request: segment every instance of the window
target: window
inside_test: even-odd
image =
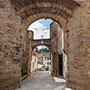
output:
[[[48,58],[47,56],[47,60],[50,60],[49,56]]]
[[[51,65],[51,62],[47,62],[47,65]]]

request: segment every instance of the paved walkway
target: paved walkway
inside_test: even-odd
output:
[[[22,85],[20,89],[16,89],[19,90],[72,90],[70,89],[65,89],[66,84],[65,86],[65,80],[60,79],[62,80],[60,80],[56,79],[55,81],[54,78],[51,76],[50,75],[48,72],[44,71],[42,72],[41,70],[40,72],[34,73],[34,74],[23,81],[22,80]],[[55,82],[56,81],[58,82]]]

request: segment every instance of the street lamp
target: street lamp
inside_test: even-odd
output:
[[[40,37],[42,37],[41,44],[45,43],[44,42],[43,39],[43,35]]]

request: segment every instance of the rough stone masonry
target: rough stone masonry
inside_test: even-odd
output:
[[[67,79],[67,86],[68,86],[76,90],[90,90],[90,0],[0,0],[0,90],[13,90],[13,88],[17,88],[20,87],[21,77],[21,62],[24,62],[22,61],[27,59],[25,58],[24,60],[23,56],[26,56],[29,54],[25,55],[27,51],[27,45],[26,41],[27,39],[26,37],[27,33],[27,29],[30,24],[36,20],[42,18],[50,18],[54,20],[59,23],[59,25],[63,28],[64,36],[64,48],[67,55],[67,68],[68,72]]]

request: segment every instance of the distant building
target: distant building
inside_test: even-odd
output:
[[[47,67],[51,68],[51,57],[50,53],[46,53],[48,54],[39,54],[38,57],[38,64],[41,64],[45,66],[45,67],[49,66]]]
[[[38,64],[43,64],[43,54],[38,54]]]
[[[43,63],[44,65],[49,67],[50,69],[51,67],[51,56],[49,52],[47,55],[46,53],[43,57],[44,61]]]

